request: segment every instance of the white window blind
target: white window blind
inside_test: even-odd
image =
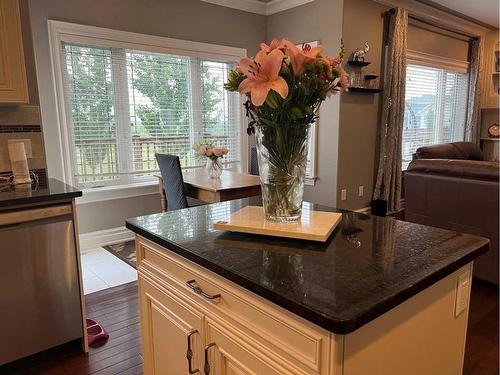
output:
[[[468,74],[439,68],[413,64],[409,64],[407,68],[406,81],[405,106],[402,151],[402,167],[404,171],[410,162],[417,148],[429,145],[464,140],[465,132],[468,83]]]
[[[235,63],[227,61],[117,48],[100,47],[67,43],[62,42],[62,51],[65,58],[65,87],[66,103],[70,120],[68,124],[69,143],[72,149],[72,171],[76,184],[82,187],[104,185],[133,183],[152,176],[158,169],[155,159],[155,153],[166,153],[179,155],[183,169],[203,166],[203,161],[195,157],[191,145],[200,140],[214,140],[217,145],[226,146],[230,152],[224,160],[227,166],[237,166],[240,162],[241,148],[240,144],[241,114],[239,94],[228,92],[222,87]]]

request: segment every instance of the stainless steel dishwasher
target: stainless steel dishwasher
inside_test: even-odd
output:
[[[0,365],[44,350],[83,337],[82,309],[80,298],[80,290],[74,232],[71,210],[71,205],[63,204],[40,208],[20,209],[10,212],[0,212],[0,361]]]

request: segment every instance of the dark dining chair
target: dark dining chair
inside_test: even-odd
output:
[[[160,171],[163,183],[164,198],[163,196],[162,199],[167,201],[162,203],[162,209],[174,210],[187,208],[188,204],[184,188],[184,182],[179,157],[174,155],[162,154],[155,153],[155,155]]]

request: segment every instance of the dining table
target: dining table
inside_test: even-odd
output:
[[[201,201],[209,203],[221,202],[236,199],[246,198],[254,196],[261,195],[261,185],[259,176],[242,173],[228,170],[224,170],[219,178],[211,178],[205,168],[197,168],[183,172],[183,176],[186,195]],[[166,201],[163,186],[163,180],[161,176],[157,176],[159,179],[159,187],[162,205],[162,210],[166,211]]]

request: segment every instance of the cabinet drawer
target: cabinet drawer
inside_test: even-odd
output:
[[[298,374],[327,374],[330,365],[327,360],[330,348],[329,344],[332,334],[300,318],[223,278],[141,237],[136,238],[138,268],[139,272],[146,272],[171,285],[179,291],[202,305],[207,312],[223,319],[236,327],[243,332],[250,341],[261,343],[278,356],[296,368]],[[195,280],[195,285],[209,295],[220,295],[219,299],[209,300],[202,296],[195,293],[185,282]]]

